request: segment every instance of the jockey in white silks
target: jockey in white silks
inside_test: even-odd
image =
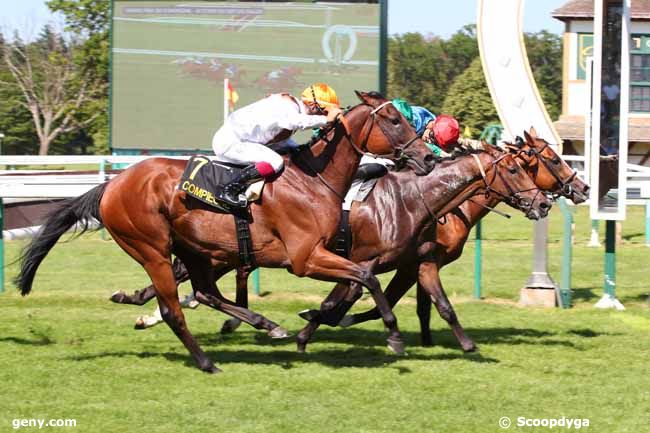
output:
[[[283,157],[267,146],[271,144],[281,147],[297,147],[298,145],[291,137],[296,130],[318,128],[335,121],[342,112],[336,94],[332,88],[325,84],[319,83],[307,87],[299,99],[287,94],[273,94],[263,99],[235,111],[229,115],[224,124],[213,136],[212,146],[218,161],[247,165],[233,181],[225,187],[223,199],[232,207],[245,207],[247,203],[243,194],[248,185],[259,180],[271,178],[279,173],[283,167]]]

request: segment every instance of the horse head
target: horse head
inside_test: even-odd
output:
[[[490,167],[481,169],[485,187],[486,195],[493,193],[497,195],[510,206],[523,212],[530,219],[536,220],[547,216],[553,203],[537,187],[525,169],[519,164],[514,155],[507,153],[487,143],[483,143],[484,153],[489,155],[491,160]],[[477,163],[481,163],[481,156],[475,156]]]
[[[408,166],[418,175],[427,175],[434,167],[434,156],[401,113],[393,106],[391,102],[378,93],[374,92],[364,92],[354,91],[362,103],[361,106],[365,108],[364,112],[367,117],[362,127],[349,132],[353,134],[352,140],[363,150],[395,161],[398,169]]]
[[[524,139],[519,139],[513,144],[508,144],[507,147],[529,172],[535,183],[539,188],[554,195],[571,199],[576,205],[588,200],[590,188],[564,160],[552,149],[548,142],[538,136],[535,129],[531,128],[529,132],[524,131]]]

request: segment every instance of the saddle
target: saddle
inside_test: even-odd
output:
[[[224,187],[246,166],[216,161],[212,161],[207,156],[197,155],[190,158],[180,180],[178,189],[185,192],[188,196],[207,204],[219,212],[232,214],[235,220],[236,231],[239,249],[240,266],[252,269],[257,267],[252,246],[252,239],[249,225],[251,217],[248,209],[231,208],[223,199]],[[261,196],[264,184],[263,180],[250,184],[245,193],[249,203],[258,200]]]
[[[198,155],[191,157],[181,177],[178,189],[185,192],[190,196],[224,213],[232,213],[236,211],[223,201],[223,194],[224,188],[231,180],[237,176],[239,171],[246,166],[210,160],[207,156]],[[262,180],[249,185],[245,193],[249,203],[257,200],[261,197],[264,181]]]

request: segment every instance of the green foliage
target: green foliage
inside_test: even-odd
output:
[[[498,123],[499,119],[488,89],[483,72],[480,58],[475,58],[469,67],[460,75],[456,79],[449,88],[443,107],[443,112],[452,115],[457,118],[461,125],[461,128],[469,127],[475,138],[489,123]]]
[[[439,112],[444,99],[445,89],[448,84],[444,66],[444,53],[441,41],[437,39],[427,40],[419,33],[408,33],[392,37],[389,42],[388,65],[388,92],[391,98],[402,98],[414,105],[425,106],[435,113]]]
[[[542,98],[550,115],[551,119],[557,119],[561,113],[562,95],[562,40],[560,36],[550,33],[545,30],[535,33],[525,33],[525,39],[526,49],[533,74]]]
[[[108,84],[109,80],[109,55],[110,1],[82,0],[49,0],[47,4],[51,11],[62,13],[65,18],[67,29],[72,32],[80,39],[79,48],[75,55],[75,62],[82,71],[98,78]],[[89,152],[97,154],[105,154],[109,152],[108,99],[108,87],[107,85],[101,96],[86,106],[80,113],[80,118],[87,118],[98,112],[104,113],[85,129],[83,135],[89,139],[86,147]]]
[[[451,36],[449,40],[443,41],[443,46],[445,53],[445,61],[443,64],[445,69],[448,82],[450,83],[466,69],[470,65],[473,60],[479,56],[478,44],[476,34],[476,27],[473,23],[465,26]]]

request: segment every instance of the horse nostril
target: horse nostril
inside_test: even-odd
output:
[[[432,162],[434,159],[434,158],[433,154],[427,154],[426,156],[425,154],[424,161],[428,163],[428,162]]]
[[[545,202],[541,202],[540,204],[540,208],[545,209],[551,208],[550,207],[549,203]]]
[[[583,192],[586,193],[590,190],[590,186],[589,185],[585,185],[583,189]]]

